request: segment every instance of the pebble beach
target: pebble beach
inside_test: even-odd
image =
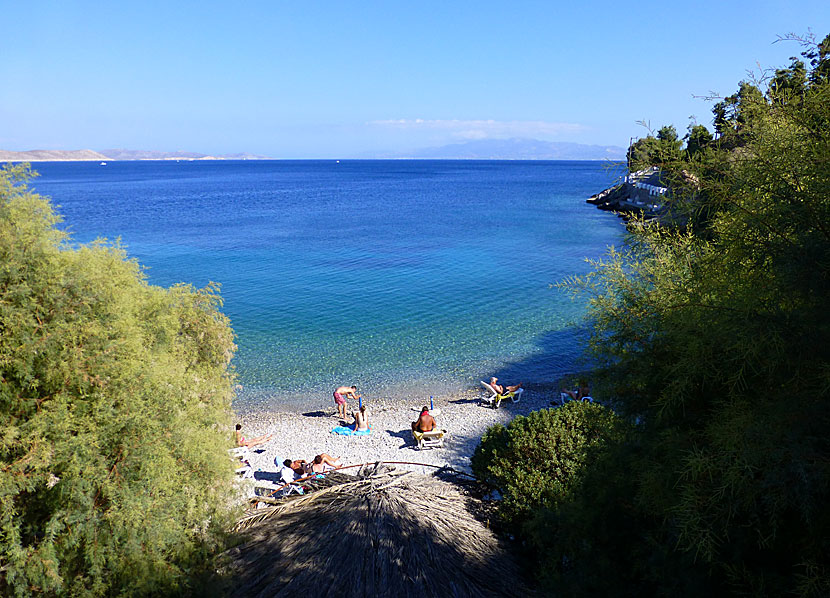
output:
[[[539,385],[527,384],[519,402],[503,401],[497,410],[480,405],[481,391],[472,388],[451,396],[433,398],[435,418],[439,428],[448,431],[443,448],[419,450],[412,437],[410,423],[418,418],[421,407],[429,404],[429,397],[406,400],[364,398],[372,431],[368,436],[341,436],[331,432],[337,425],[351,425],[354,420],[344,421],[338,417],[334,402],[322,403],[318,409],[303,412],[281,411],[251,413],[238,420],[246,437],[250,438],[272,433],[274,439],[253,449],[249,460],[255,472],[256,485],[266,486],[277,479],[281,463],[286,458],[312,460],[315,455],[325,453],[340,459],[345,466],[376,462],[404,462],[449,467],[470,473],[470,459],[482,436],[489,426],[508,423],[516,416],[551,406],[558,398],[558,388],[554,385]],[[395,467],[427,473],[435,469],[417,465],[400,464]],[[348,401],[349,413],[357,409],[357,401]]]

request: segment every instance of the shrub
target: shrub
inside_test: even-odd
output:
[[[33,594],[57,595],[164,594],[187,590],[187,575],[197,552],[209,547],[227,504],[233,476],[227,454],[232,377],[227,367],[234,348],[229,322],[218,310],[220,302],[215,285],[199,290],[183,284],[166,289],[148,285],[138,265],[118,246],[99,242],[74,249],[55,225],[59,222],[48,201],[26,189],[27,167],[8,167],[0,171],[0,594],[22,596]]]
[[[478,478],[498,488],[503,496],[500,511],[507,521],[516,523],[527,518],[538,508],[554,508],[569,497],[579,485],[586,469],[600,457],[609,441],[619,440],[624,435],[624,425],[611,410],[598,404],[571,402],[560,408],[535,411],[526,417],[518,416],[505,427],[501,425],[492,426],[484,435],[472,458],[472,470]]]

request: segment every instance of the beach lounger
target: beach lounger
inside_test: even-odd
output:
[[[480,381],[483,387],[489,392],[489,396],[482,397],[481,404],[495,409],[498,408],[502,400],[509,398],[514,403],[519,402],[522,393],[525,390],[521,388],[514,392],[508,392],[500,395],[488,382]]]
[[[560,404],[563,405],[567,402],[575,400],[568,393],[562,392],[560,394]],[[590,396],[586,396],[581,399],[582,401],[592,403],[594,399]]]
[[[250,449],[246,446],[233,448],[228,450],[229,455],[238,461],[238,465],[235,471],[236,475],[240,475],[244,478],[252,478],[254,475],[253,469],[249,461],[250,453]]]
[[[430,432],[422,432],[414,430],[413,429],[412,434],[417,444],[418,451],[427,448],[443,448],[444,437],[448,434],[446,430],[437,430],[437,429]]]

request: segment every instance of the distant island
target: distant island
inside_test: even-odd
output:
[[[484,160],[626,160],[626,149],[618,146],[588,145],[570,142],[551,142],[534,139],[518,138],[492,139],[475,140],[454,144],[416,150],[407,154],[402,154],[386,157],[401,159],[459,159]]]
[[[226,154],[215,156],[192,152],[177,151],[170,152],[119,149],[85,150],[46,150],[12,151],[0,150],[0,162],[29,162],[52,161],[116,161],[139,160],[270,160],[267,156],[246,153]]]
[[[505,139],[484,139],[394,153],[381,153],[375,152],[356,155],[353,159],[375,159],[404,160],[408,159],[455,160],[599,160],[622,161],[626,159],[626,149],[618,146],[589,145],[570,142],[553,142],[523,138]],[[271,160],[275,158],[262,155],[247,153],[212,155],[184,151],[168,152],[147,150],[105,149],[99,150],[83,149],[79,150],[44,150],[14,151],[0,150],[0,162],[83,161],[192,160]],[[348,159],[348,156],[333,156],[331,160],[338,157]]]

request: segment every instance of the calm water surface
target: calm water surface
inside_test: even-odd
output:
[[[577,366],[579,332],[570,325],[579,319],[585,307],[549,284],[588,270],[585,258],[599,258],[609,245],[621,245],[623,230],[618,220],[584,203],[585,198],[610,184],[618,171],[601,162],[358,161],[170,162],[36,163],[35,190],[52,197],[76,242],[120,237],[128,252],[145,266],[151,283],[167,286],[184,280],[198,286],[218,281],[240,346],[234,362],[242,389],[236,401],[237,410],[328,406],[335,385],[356,383],[368,397],[424,398],[475,385],[483,376],[496,375],[504,381],[550,381]]]

